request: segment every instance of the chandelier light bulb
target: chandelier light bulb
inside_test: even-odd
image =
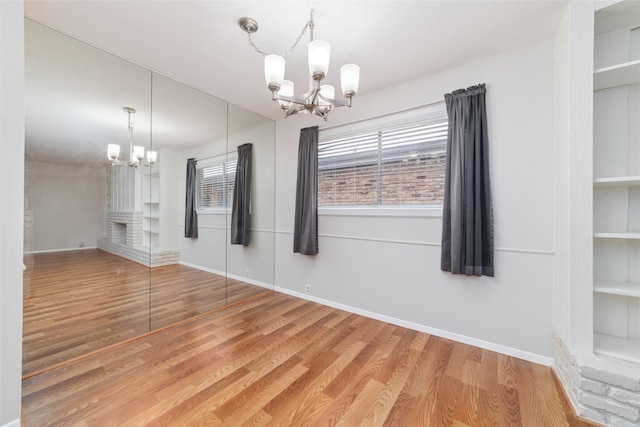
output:
[[[309,43],[308,48],[308,60],[310,75],[315,76],[322,75],[322,77],[326,76],[328,73],[330,58],[330,44],[323,40],[314,40]]]
[[[342,66],[340,70],[341,74],[341,86],[343,95],[347,97],[351,97],[357,93],[359,85],[359,77],[360,67],[355,64],[347,64]]]
[[[134,146],[133,149],[133,153],[135,157],[138,161],[142,160],[144,157],[144,147],[142,146]]]
[[[278,94],[280,96],[290,96],[290,97],[294,96],[294,83],[289,80],[284,80]],[[290,102],[278,99],[278,103],[282,109],[288,109],[292,103]]]
[[[282,84],[284,79],[285,67],[285,59],[279,55],[272,54],[266,56],[264,61],[265,67],[265,79],[266,83],[270,90],[275,91],[279,90]]]
[[[148,151],[147,154],[147,162],[150,164],[154,164],[157,160],[157,152],[155,151]]]
[[[322,85],[321,87],[320,94],[321,96],[330,100],[333,100],[335,96],[335,88],[331,85]],[[320,98],[318,104],[319,102],[319,106],[324,107],[330,107],[332,106],[331,102]]]
[[[120,146],[116,144],[108,144],[108,157],[112,162],[116,162],[118,159],[120,151]]]

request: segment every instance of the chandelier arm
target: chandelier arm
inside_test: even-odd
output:
[[[287,110],[285,112],[285,117],[296,114],[301,112],[306,111],[306,107],[304,104],[296,107],[295,108],[291,107]]]
[[[277,94],[276,100],[279,100],[293,103],[297,104],[304,105],[310,104],[309,99],[313,96],[315,91],[311,91],[305,94],[297,96],[291,96],[281,95]]]
[[[299,105],[306,105],[306,100],[307,99],[302,96],[278,96],[276,100],[287,102]]]
[[[324,112],[319,109],[317,107],[313,109],[312,114],[316,115],[320,117],[325,121],[327,121],[328,115],[328,111]]]
[[[320,93],[318,93],[318,96],[323,100],[337,107],[342,106],[350,106],[350,104],[349,100],[332,99],[324,96]]]

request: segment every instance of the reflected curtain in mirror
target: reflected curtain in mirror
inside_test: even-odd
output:
[[[445,95],[446,106],[449,119],[443,219],[441,269],[456,274],[494,276],[494,246],[492,202],[489,172],[487,117],[485,101],[486,86],[482,84],[465,89],[461,89]]]
[[[250,242],[251,214],[251,180],[252,158],[252,144],[247,143],[237,147],[238,156],[236,170],[235,183],[233,197],[231,225],[231,244],[248,246]]]
[[[198,236],[197,214],[196,209],[196,180],[197,172],[196,170],[197,162],[195,158],[191,158],[187,160],[186,183],[186,191],[185,214],[185,238],[197,238]]]
[[[318,194],[318,126],[301,129],[299,144],[296,199],[294,225],[294,251],[306,255],[314,255],[318,253],[318,214],[317,210]]]

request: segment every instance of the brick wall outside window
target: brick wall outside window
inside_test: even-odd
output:
[[[448,122],[445,105],[441,102],[320,131],[318,145],[318,204],[322,207],[372,207],[376,206],[391,207],[420,207],[443,206]]]
[[[418,168],[413,167],[403,171],[402,162],[384,166],[394,166],[395,170],[382,176],[380,185],[378,185],[378,165],[363,165],[325,170],[319,169],[318,186],[318,198],[319,206],[373,206],[377,205],[388,206],[398,206],[402,205],[417,206],[429,206],[442,205],[444,197],[444,186],[446,159],[445,153],[441,153],[425,158],[408,160],[408,161],[423,164]]]

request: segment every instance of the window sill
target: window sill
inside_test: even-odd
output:
[[[415,207],[417,208],[405,207],[396,208],[388,207],[319,207],[318,214],[322,216],[345,216],[368,217],[396,217],[413,218],[434,217],[438,218],[442,217],[442,206],[432,207]]]
[[[199,209],[195,212],[199,215],[226,215],[231,213],[231,209],[220,208],[218,209]]]

